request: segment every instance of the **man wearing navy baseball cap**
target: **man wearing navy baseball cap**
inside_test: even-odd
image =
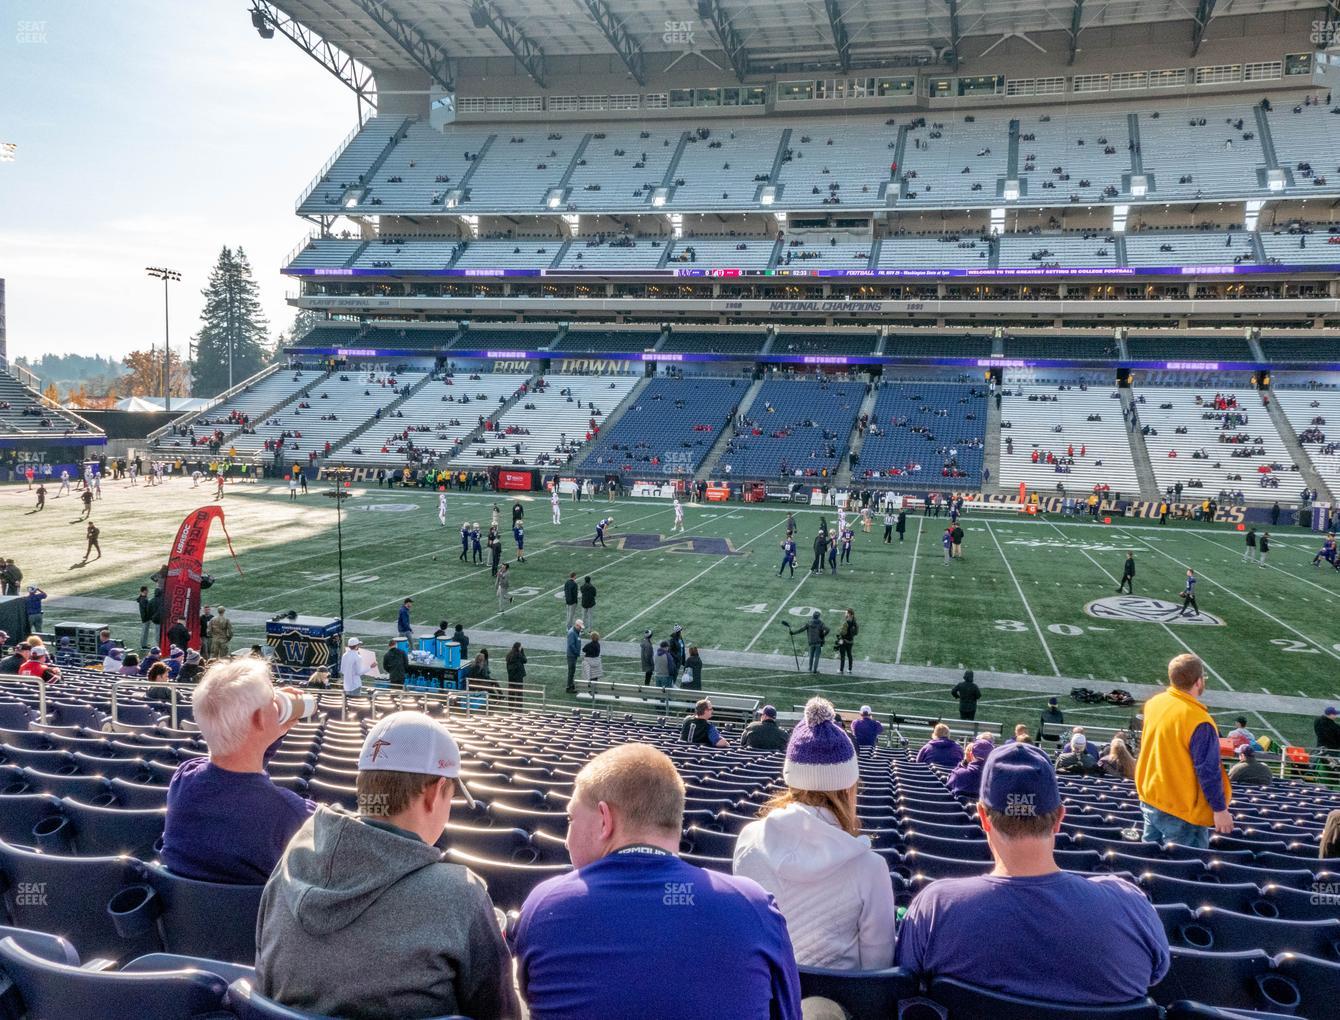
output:
[[[983,766],[977,812],[996,866],[989,874],[978,877],[937,880],[915,897],[898,934],[894,964],[929,977],[948,977],[1002,993],[1078,1007],[1121,1004],[1138,1000],[1168,972],[1170,959],[1166,935],[1154,909],[1137,887],[1114,875],[1087,876],[1059,870],[1053,855],[1054,838],[1065,814],[1052,765],[1043,751],[1032,745],[1014,742],[992,751]],[[1099,925],[1057,923],[1066,917],[1104,919]]]
[[[423,1017],[447,1014],[508,1018],[518,1015],[510,958],[484,881],[463,866],[446,862],[434,843],[443,835],[454,794],[472,800],[460,777],[461,753],[447,727],[424,713],[406,711],[385,716],[368,731],[359,760],[357,816],[323,806],[297,831],[265,887],[257,927],[256,981],[260,992],[286,1005],[326,1015]]]

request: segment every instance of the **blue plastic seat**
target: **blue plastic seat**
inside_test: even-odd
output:
[[[85,803],[100,804],[110,804],[114,799],[108,781],[98,776],[58,775],[43,772],[30,768],[23,768],[22,773],[31,791],[47,793],[63,798],[74,798]]]
[[[71,756],[81,775],[100,776],[106,779],[121,778],[131,782],[144,783],[150,780],[151,774],[143,758],[112,758],[97,756],[75,751]]]
[[[1165,876],[1153,871],[1148,871],[1140,876],[1140,885],[1155,903],[1184,903],[1194,908],[1204,905],[1211,905],[1224,909],[1246,913],[1250,912],[1250,903],[1260,897],[1260,890],[1254,885],[1243,883],[1224,884],[1192,881],[1180,878]]]
[[[107,909],[118,931],[130,939],[153,931],[166,952],[250,965],[254,962],[256,922],[264,885],[233,885],[198,881],[173,874],[160,863],[137,861],[132,864],[131,881],[108,902]]]
[[[93,806],[67,798],[62,801],[62,816],[66,822],[67,836],[75,854],[113,856],[123,855],[141,858],[152,858],[158,854],[167,808],[139,809]]]
[[[56,749],[42,750],[29,749],[5,745],[0,747],[0,761],[21,767],[30,767],[48,773],[60,775],[74,775],[80,772],[78,765],[68,752]]]
[[[33,847],[36,843],[34,829],[40,821],[60,815],[60,800],[50,794],[30,794],[10,795],[0,798],[0,839],[14,845]]]
[[[1214,952],[1172,946],[1170,973],[1149,992],[1156,1002],[1166,1004],[1180,1000],[1193,1000],[1224,1008],[1291,1013],[1296,1010],[1300,998],[1297,988],[1291,980],[1276,973],[1272,958],[1260,949],[1241,952]]]
[[[690,852],[700,855],[729,858],[733,857],[737,840],[736,834],[722,832],[691,825],[685,832],[684,836]]]
[[[989,860],[970,860],[943,857],[913,849],[903,853],[897,871],[908,879],[922,874],[930,879],[976,876],[989,873],[995,865]]]
[[[144,809],[166,806],[167,786],[158,786],[135,783],[119,778],[111,778],[108,783],[108,789],[113,798],[113,804],[119,808]]]
[[[133,939],[123,939],[104,907],[122,889],[135,880],[132,859],[117,857],[78,857],[34,852],[0,842],[0,872],[4,878],[4,900],[12,925],[49,932],[68,938],[84,956],[118,960],[161,950],[161,943],[152,931]]]
[[[978,860],[985,861],[992,860],[991,851],[984,837],[976,839],[951,839],[921,834],[919,830],[912,828],[905,833],[904,842],[909,849],[944,857],[970,861]]]
[[[1263,888],[1270,883],[1295,889],[1308,889],[1316,879],[1312,871],[1302,869],[1290,870],[1257,867],[1230,861],[1216,860],[1205,864],[1206,876],[1212,876],[1218,881],[1228,883],[1250,882]]]
[[[328,1016],[281,1005],[266,997],[256,990],[254,981],[241,979],[232,983],[228,988],[227,999],[233,1015],[240,1020],[338,1020]],[[453,1014],[429,1019],[434,1020],[468,1020],[468,1018]]]
[[[1203,948],[1219,951],[1239,951],[1251,949],[1261,949],[1272,955],[1283,952],[1290,952],[1340,963],[1340,920],[1296,920],[1262,917],[1209,907],[1203,907],[1196,911],[1196,921],[1210,930],[1213,936],[1212,944]]]
[[[531,837],[524,829],[499,827],[487,828],[448,823],[437,845],[442,848],[453,847],[467,853],[490,858],[506,859],[516,863],[535,863],[540,854],[533,847]]]
[[[994,1020],[1088,1020],[1160,1020],[1160,1010],[1153,1000],[1146,998],[1130,1003],[1099,1006],[1065,1003],[1013,996],[984,989],[950,978],[935,978],[930,982],[929,993],[931,998],[948,1010],[950,1020],[990,1017]]]
[[[29,723],[37,719],[37,712],[23,702],[0,702],[0,727],[9,730],[25,730],[29,729]]]
[[[226,1015],[226,983],[214,974],[191,970],[150,973],[122,973],[117,971],[85,969],[48,960],[25,949],[14,937],[0,938],[0,966],[13,982],[30,1020],[54,1020],[77,1017],[81,1020],[188,1020]]]
[[[837,1002],[847,1013],[852,1020],[884,1020],[897,1016],[899,1003],[918,994],[918,980],[916,975],[899,968],[858,972],[809,967],[798,967],[802,997],[822,997]]]
[[[1340,883],[1335,883],[1336,893],[1321,895],[1311,889],[1296,889],[1284,886],[1271,885],[1262,889],[1260,895],[1252,900],[1248,907],[1248,912],[1265,917],[1275,917],[1302,921],[1335,919],[1340,912],[1337,896],[1340,891]]]
[[[520,908],[526,897],[535,886],[546,879],[572,870],[571,864],[526,865],[468,854],[454,849],[448,849],[445,853],[445,859],[469,868],[485,881],[493,904],[504,911]]]
[[[1315,1017],[1335,1016],[1340,1009],[1340,963],[1318,959],[1303,954],[1281,953],[1274,958],[1275,972],[1281,977],[1291,981],[1298,991],[1301,1000],[1298,1011],[1300,1016]]]

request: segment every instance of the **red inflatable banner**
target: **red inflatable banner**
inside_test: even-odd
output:
[[[170,553],[163,584],[160,645],[165,655],[169,644],[166,631],[179,619],[184,619],[191,636],[189,646],[198,650],[201,646],[199,626],[204,553],[211,525],[217,517],[237,569],[241,575],[224,521],[223,509],[218,506],[205,506],[191,513],[181,524]]]

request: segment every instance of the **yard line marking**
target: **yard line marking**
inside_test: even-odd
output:
[[[631,624],[653,610],[716,567],[728,560],[724,556],[717,559],[707,567],[636,614],[623,623],[601,635],[607,639],[612,639],[613,635]],[[765,530],[742,544],[738,548],[743,549],[754,542],[773,533],[776,527],[775,523],[770,522]]]
[[[922,531],[922,519],[918,518],[917,534],[914,543],[912,563],[905,600],[894,664],[900,664],[902,656],[914,582],[917,562],[917,554]]]
[[[749,652],[754,645],[785,607],[786,608],[795,597],[801,587],[813,574],[807,571],[787,598],[779,603],[777,608],[742,651]]]
[[[1015,574],[988,520],[985,527],[997,549],[1015,586],[1036,633],[1043,647],[1055,676],[1060,676],[1060,671],[1040,627]]]
[[[1214,584],[1230,595],[1249,607],[1255,609],[1260,613],[1322,651],[1340,660],[1340,654],[1325,644],[1316,641],[1294,627],[1270,613],[1260,606],[1240,595],[1230,588],[1202,574],[1200,576]],[[1170,554],[1156,548],[1143,539],[1136,537],[1133,539],[1140,542],[1147,547],[1187,570],[1188,565]]]
[[[1284,745],[1288,745],[1290,742],[1284,735],[1269,722],[1263,714],[1258,711],[1253,711],[1253,715],[1258,719],[1263,726],[1271,731],[1280,741]]]
[[[1196,655],[1201,661],[1207,672],[1222,683],[1228,690],[1233,691],[1232,685],[1207,662],[1204,658],[1197,653],[1165,622],[1158,623],[1169,636],[1187,652]],[[1111,582],[1116,582],[1117,578],[1104,567],[1085,549],[1081,548],[1078,550],[1095,565]],[[1064,537],[1064,533],[1057,528],[1058,532]],[[1124,682],[1126,677],[1121,677]]]

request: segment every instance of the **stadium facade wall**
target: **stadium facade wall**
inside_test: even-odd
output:
[[[1319,9],[1257,15],[1223,15],[1213,18],[1197,56],[1190,57],[1191,20],[1085,28],[1080,37],[1080,54],[1073,66],[1068,63],[1069,32],[1032,33],[1025,39],[995,35],[965,38],[960,48],[960,69],[954,73],[948,67],[864,69],[840,77],[923,72],[963,75],[1001,75],[1018,78],[1096,74],[1278,60],[1289,54],[1315,51],[1310,38]],[[547,55],[548,89],[541,90],[510,57],[466,58],[457,61],[458,96],[499,97],[554,95],[623,95],[683,88],[739,85],[727,64],[721,70],[701,59],[684,59],[684,50],[646,52],[648,87],[638,86],[615,53],[577,56]],[[1112,101],[1113,93],[1041,98],[970,97],[946,99],[879,99],[779,104],[797,113],[842,109],[944,108],[1066,102]],[[690,117],[702,120],[767,115],[769,107],[694,108],[682,109],[588,112],[572,115],[581,119],[642,120]],[[830,71],[790,71],[750,75],[748,84],[840,76]],[[1249,83],[1220,87],[1193,86],[1161,90],[1150,95],[1205,95],[1228,89],[1261,92],[1260,84]],[[536,115],[490,113],[460,116],[461,120],[526,120]],[[717,52],[704,25],[696,22],[702,51]],[[1272,83],[1275,88],[1311,84],[1305,79]]]

